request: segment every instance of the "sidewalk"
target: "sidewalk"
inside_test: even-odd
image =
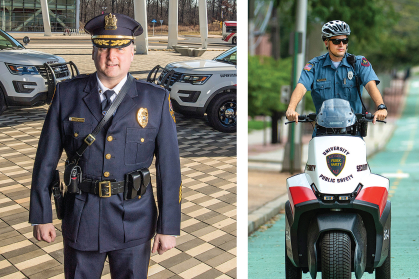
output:
[[[252,131],[248,136],[248,162],[248,233],[249,235],[255,231],[262,225],[276,215],[283,209],[288,198],[286,187],[286,179],[294,174],[287,173],[281,173],[284,154],[284,147],[286,142],[286,138],[282,140],[282,144],[268,144],[264,145],[264,131]],[[387,124],[378,123],[375,125],[369,124],[367,137],[365,137],[368,158],[381,150],[390,139],[396,127],[396,118],[387,118]],[[303,152],[302,165],[301,169],[303,169],[307,160],[308,148],[308,144],[312,135],[305,135],[302,140],[303,144]],[[265,132],[266,141],[270,142],[270,127]],[[289,127],[283,125],[279,128],[283,131]]]

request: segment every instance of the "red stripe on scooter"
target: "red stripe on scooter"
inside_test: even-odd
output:
[[[387,189],[384,187],[368,187],[361,190],[356,199],[356,200],[360,200],[368,202],[375,204],[379,206],[380,213],[380,217],[381,216],[386,204],[388,195]]]
[[[300,203],[305,202],[310,200],[314,200],[317,198],[316,197],[313,192],[312,189],[305,187],[296,186],[292,187],[289,187],[289,192],[290,190],[291,197],[290,201],[293,212],[294,210],[294,206]]]
[[[237,33],[230,33],[226,38],[224,41],[228,42],[233,35]]]

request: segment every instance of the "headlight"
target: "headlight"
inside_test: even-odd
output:
[[[38,71],[36,67],[37,66],[14,65],[16,64],[6,64],[7,67],[12,74],[21,75],[35,75],[40,73]]]
[[[212,75],[182,75],[179,81],[181,82],[194,84],[195,85],[201,85],[205,83]]]

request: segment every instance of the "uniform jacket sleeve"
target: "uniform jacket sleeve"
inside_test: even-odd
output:
[[[33,170],[30,200],[29,222],[33,224],[43,224],[52,222],[51,189],[49,189],[53,176],[55,170],[62,152],[61,131],[60,111],[59,88],[58,84],[56,90],[51,106],[49,108],[40,137]]]
[[[360,78],[361,78],[362,84],[365,87],[366,84],[372,80],[375,80],[377,85],[381,82],[380,81],[372,67],[371,63],[363,56],[357,56],[357,66]]]
[[[315,73],[315,62],[314,60],[310,60],[305,66],[302,71],[299,79],[298,82],[304,85],[307,91],[311,91],[313,85]]]
[[[181,177],[179,152],[174,114],[170,104],[170,97],[166,90],[162,110],[161,121],[158,134],[156,140],[156,178],[159,215],[157,222],[157,233],[171,235],[180,235],[181,209]]]

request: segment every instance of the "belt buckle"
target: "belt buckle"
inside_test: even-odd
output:
[[[111,181],[100,181],[99,184],[99,197],[104,197],[108,198],[106,197],[111,197]],[[103,196],[102,187],[106,187],[107,189],[107,193],[104,195]]]

